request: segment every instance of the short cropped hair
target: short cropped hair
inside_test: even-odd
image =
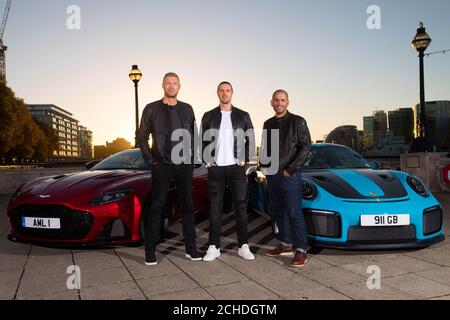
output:
[[[174,77],[178,79],[180,82],[180,79],[178,75],[174,72],[169,72],[165,74],[163,78],[163,83],[166,79],[166,78],[170,77]]]
[[[288,92],[282,89],[280,89],[276,90],[273,94],[272,99],[275,99],[275,96],[280,93],[282,93],[286,95],[287,100],[289,100],[289,94],[287,93]]]
[[[229,85],[231,88],[232,92],[234,91],[233,87],[231,83],[227,81],[223,81],[218,85],[217,90],[218,91],[222,85]]]

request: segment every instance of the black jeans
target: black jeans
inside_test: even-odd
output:
[[[301,177],[297,174],[289,177],[285,177],[280,173],[273,175],[268,175],[267,179],[269,191],[270,205],[270,209],[272,217],[277,224],[279,230],[278,239],[285,244],[293,245],[295,249],[307,250],[308,245],[307,236],[307,231],[304,216],[302,210],[302,188]]]
[[[220,238],[222,217],[225,188],[226,184],[230,187],[233,199],[237,227],[238,247],[248,243],[248,233],[247,228],[248,224],[247,209],[247,180],[245,172],[245,168],[236,165],[230,166],[213,166],[208,169],[208,187],[210,203],[210,230],[209,239],[210,245],[214,245],[220,249]]]
[[[174,180],[178,199],[183,219],[183,235],[185,239],[186,252],[191,252],[196,249],[195,217],[193,211],[192,189],[193,165],[181,165],[167,164],[159,162],[152,166],[152,186],[151,205],[148,218],[146,240],[146,254],[154,253],[160,236],[160,230],[166,204],[168,192],[172,179]]]

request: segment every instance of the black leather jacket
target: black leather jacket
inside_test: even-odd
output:
[[[237,160],[242,158],[247,164],[256,154],[254,149],[255,147],[255,138],[253,125],[249,113],[232,106],[231,120],[234,131],[239,129],[248,134],[243,137],[246,140],[242,143],[237,143],[238,136],[234,136],[234,156]],[[213,143],[214,148],[212,155],[215,159],[215,152],[217,145],[217,141],[213,138],[211,142],[204,138],[207,130],[212,129],[220,130],[222,116],[220,107],[217,107],[212,110],[204,114],[201,123],[201,133],[203,148],[203,152],[207,146]],[[202,154],[203,161],[206,165],[206,162]],[[246,150],[241,150],[243,145]]]
[[[279,129],[279,172],[285,170],[292,175],[298,172],[307,160],[311,149],[311,139],[306,120],[300,116],[288,112],[285,117],[278,119],[275,117],[269,119],[264,123],[264,127],[267,131],[267,145],[263,144],[260,155],[265,153],[270,157],[271,155],[271,138],[270,130]],[[264,164],[260,163],[260,168],[269,167],[271,164]]]
[[[143,112],[138,135],[138,145],[141,150],[144,160],[150,165],[158,161],[163,161],[166,150],[166,145],[170,138],[172,133],[169,128],[168,119],[168,111],[162,100],[159,100],[147,105]],[[193,164],[195,155],[194,138],[198,131],[195,122],[195,116],[192,106],[179,100],[176,108],[183,129],[187,129],[191,135],[191,164]],[[152,135],[152,146],[149,145],[149,136]]]

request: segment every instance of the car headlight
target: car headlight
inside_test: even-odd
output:
[[[124,198],[129,195],[132,191],[133,190],[123,190],[121,191],[117,191],[113,192],[103,193],[99,197],[95,198],[90,202],[95,205],[99,205],[118,201]]]
[[[408,176],[407,179],[406,178],[408,184],[415,192],[423,197],[429,197],[430,193],[428,189],[425,185],[421,180],[414,176]]]
[[[314,200],[317,196],[317,188],[312,184],[302,179],[302,195],[303,199],[308,200]]]

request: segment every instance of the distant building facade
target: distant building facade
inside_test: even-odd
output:
[[[392,131],[388,131],[384,138],[380,140],[376,143],[371,146],[364,152],[364,156],[369,157],[390,157],[399,156],[404,153],[408,152],[410,146],[405,140],[403,136],[394,136]]]
[[[387,133],[387,115],[385,111],[375,111],[372,116],[367,116],[363,118],[363,123],[364,139],[366,140],[366,144],[370,145],[376,143],[385,137]]]
[[[108,156],[107,152],[106,147],[105,145],[95,145],[94,148],[94,159],[97,160],[102,160],[104,159]]]
[[[85,127],[83,126],[79,126],[79,139],[80,153],[80,157],[84,160],[91,160],[94,158],[93,139],[93,133]]]
[[[365,116],[363,119],[363,126],[364,138],[367,140],[368,144],[372,144],[374,143],[375,131],[375,118],[372,116]]]
[[[380,111],[375,111],[373,114],[376,124],[375,137],[375,141],[378,141],[382,139],[386,136],[388,127],[387,116],[386,112],[382,110]]]
[[[80,133],[80,128],[79,121],[75,119],[71,113],[55,105],[49,104],[30,104],[26,106],[30,112],[32,117],[38,121],[50,125],[55,131],[59,139],[58,146],[58,150],[54,151],[53,156],[48,160],[53,161],[78,160],[83,158],[82,149],[81,144],[86,145],[89,140],[92,146],[92,132],[83,127],[84,132]],[[92,154],[91,157],[85,159],[92,159]],[[89,155],[88,151],[85,155]]]
[[[389,111],[388,114],[389,131],[394,135],[392,136],[403,137],[406,144],[410,144],[413,141],[415,128],[414,121],[414,110],[411,108],[400,108],[393,111]]]
[[[328,134],[326,140],[325,138],[325,143],[345,145],[359,152],[360,150],[360,145],[359,132],[356,126],[350,125],[347,125],[338,127]]]
[[[429,146],[430,146],[437,151],[450,151],[450,101],[430,101],[426,103],[425,109],[427,122],[427,139]],[[420,118],[421,111],[420,108],[420,104],[414,106],[415,116],[415,121]],[[416,127],[416,134],[420,131]]]

